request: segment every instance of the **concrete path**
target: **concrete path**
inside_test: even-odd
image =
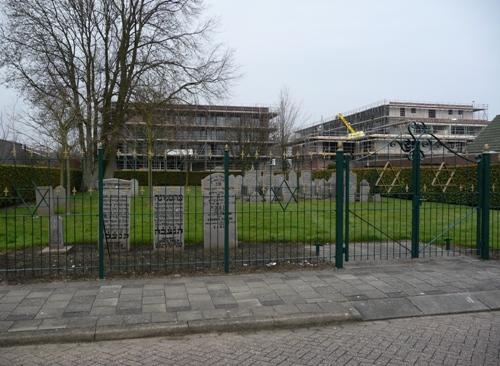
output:
[[[92,341],[205,332],[320,325],[334,322],[385,319],[415,316],[500,310],[500,261],[480,261],[472,258],[460,257],[434,260],[422,260],[373,265],[349,263],[344,270],[309,270],[290,272],[266,272],[226,276],[170,277],[147,279],[115,279],[102,281],[68,282],[57,282],[11,286],[7,285],[0,286],[0,345],[6,346],[27,343]]]

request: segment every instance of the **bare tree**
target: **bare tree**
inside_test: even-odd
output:
[[[31,91],[53,98],[60,98],[52,92],[63,86],[66,90],[64,104],[69,104],[75,119],[79,149],[82,155],[83,179],[84,186],[90,186],[96,173],[95,158],[98,141],[104,143],[106,160],[106,176],[112,176],[115,166],[116,152],[128,115],[134,88],[146,77],[152,74],[168,82],[167,99],[190,100],[197,98],[219,98],[225,94],[228,84],[234,76],[231,52],[211,43],[210,36],[214,27],[213,19],[202,20],[203,0],[4,0],[0,6],[7,21],[0,29],[1,47],[1,65],[8,69],[5,81],[22,92]]]
[[[286,169],[286,160],[285,158],[287,151],[293,132],[303,115],[301,109],[301,105],[294,100],[287,87],[283,87],[280,92],[279,99],[279,103],[277,111],[277,117],[272,121],[272,125],[274,128],[272,135],[272,139],[275,145],[277,152],[282,160],[282,165],[283,169]]]

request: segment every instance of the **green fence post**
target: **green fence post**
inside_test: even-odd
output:
[[[420,188],[421,172],[420,168],[421,162],[420,141],[415,141],[415,146],[411,156],[412,160],[412,172],[411,176],[412,180],[412,225],[411,248],[411,258],[419,258],[419,243],[420,213],[421,195]]]
[[[350,157],[346,155],[345,158],[345,221],[344,230],[345,230],[344,237],[344,242],[345,250],[344,248],[345,261],[348,262],[349,260],[349,208],[350,200],[349,202],[350,188]]]
[[[335,255],[335,264],[336,268],[343,268],[343,256],[344,252],[343,241],[343,217],[344,213],[343,209],[344,197],[344,153],[342,143],[339,143],[336,153],[336,232]]]
[[[98,149],[98,213],[99,217],[98,222],[99,222],[98,243],[99,269],[99,279],[104,279],[104,232],[103,197],[103,188],[104,166],[103,156],[104,152],[101,144]]]
[[[482,251],[482,208],[484,204],[483,199],[484,201],[483,186],[483,162],[484,164],[483,156],[481,155],[478,162],[477,169],[477,208],[476,241],[476,255],[480,256]]]
[[[481,245],[481,258],[486,260],[490,258],[489,247],[490,221],[490,196],[491,174],[491,155],[489,151],[485,151],[482,155],[482,184],[482,193],[483,197],[481,211],[482,209],[481,220],[481,238],[482,236]]]
[[[224,152],[224,269],[225,273],[229,273],[229,262],[230,258],[229,253],[229,154],[228,147],[226,144]]]

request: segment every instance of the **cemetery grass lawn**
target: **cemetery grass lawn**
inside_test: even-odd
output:
[[[335,243],[335,201],[325,200],[307,200],[289,204],[285,211],[279,203],[253,203],[237,200],[238,241],[250,243],[301,243],[306,244]],[[384,197],[382,202],[350,203],[349,223],[350,227],[350,242],[360,242],[375,241],[387,242],[411,239],[411,201]],[[428,202],[424,202],[421,207],[421,241],[443,244],[447,238],[451,239],[452,245],[474,247],[476,238],[476,217],[474,208],[465,206]],[[33,207],[26,208],[18,207],[0,210],[0,252],[27,247],[39,247],[48,245],[48,217],[32,216]],[[86,244],[93,245],[97,244],[98,212],[97,194],[80,193],[71,197],[68,216],[64,214],[65,210],[60,208],[59,212],[64,218],[65,244]],[[147,192],[131,198],[131,246],[152,245],[152,215]],[[201,187],[188,187],[186,191],[184,216],[186,245],[203,243],[202,206]],[[500,222],[500,211],[491,210],[492,231],[490,235],[492,248],[500,248],[500,227],[494,224]]]

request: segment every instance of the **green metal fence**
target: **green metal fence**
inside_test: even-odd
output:
[[[97,185],[83,192],[79,187],[79,177],[69,178],[60,172],[66,164],[47,158],[33,158],[28,162],[11,159],[0,166],[10,172],[0,183],[5,186],[0,202],[0,277],[10,279],[68,276],[102,278],[116,274],[175,273],[182,271],[244,271],[254,267],[275,268],[290,268],[334,265],[339,268],[354,260],[393,260],[440,256],[474,255],[484,259],[497,258],[500,251],[500,167],[497,155],[487,152],[477,157],[464,156],[428,136],[409,134],[377,151],[361,156],[352,156],[340,148],[331,154],[312,154],[285,157],[233,155],[227,150],[223,161],[209,165],[211,169],[196,173],[189,170],[197,158],[186,156],[182,169],[175,173],[158,170],[152,171],[150,183],[143,168],[117,172],[124,180],[105,180],[103,153],[99,149]]]

